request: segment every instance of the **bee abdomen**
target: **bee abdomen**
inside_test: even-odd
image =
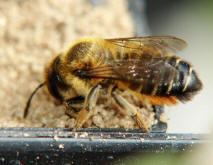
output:
[[[164,78],[168,80],[167,81],[166,85],[160,86],[161,89],[159,89],[158,94],[163,95],[172,95],[176,96],[179,100],[184,102],[185,101],[189,100],[202,88],[202,84],[195,71],[189,63],[177,57],[173,56],[174,57],[166,57],[165,60],[166,58],[165,62],[167,63],[177,71],[176,74],[173,74],[171,79],[167,78],[167,76]],[[170,72],[168,75],[168,77],[172,74],[171,71]]]
[[[174,56],[175,57],[165,57],[164,62],[164,66],[168,66],[164,69],[163,66],[160,70],[160,74],[156,75],[151,75],[149,81],[145,81],[137,88],[140,88],[140,93],[163,97],[171,96],[175,96],[182,102],[190,100],[202,87],[202,84],[196,73],[189,63],[186,62]]]
[[[202,89],[202,83],[198,77],[195,71],[190,64],[176,57],[171,57],[173,58],[170,58],[170,61],[174,61],[174,58],[176,59],[176,62],[174,67],[176,68],[178,72],[178,76],[174,81],[172,87],[169,92],[170,92],[170,94],[176,95],[179,100],[182,101],[186,101],[191,99],[198,91]],[[179,78],[179,77],[183,77],[181,78]],[[175,64],[170,64],[173,65]]]

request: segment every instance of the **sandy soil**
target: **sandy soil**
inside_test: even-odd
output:
[[[43,70],[45,66],[55,55],[68,46],[74,40],[81,37],[90,36],[96,36],[112,38],[113,37],[127,37],[133,35],[133,27],[131,19],[127,9],[127,5],[124,0],[113,0],[103,1],[95,6],[85,0],[72,1],[68,0],[53,1],[49,0],[45,1],[41,0],[10,0],[6,1],[0,0],[0,73],[1,77],[0,82],[1,85],[0,90],[0,127],[18,127],[22,126],[47,127],[64,127],[68,121],[68,126],[72,126],[73,120],[64,115],[64,110],[63,106],[56,106],[50,96],[43,89],[38,92],[33,100],[28,118],[24,121],[22,119],[24,107],[28,98],[31,93],[43,80]],[[112,110],[101,110],[101,104],[96,111],[96,115],[93,116],[86,126],[91,126],[92,121],[94,126],[103,127],[115,127],[130,128],[137,127],[132,119],[126,118]],[[110,122],[113,116],[113,122]]]

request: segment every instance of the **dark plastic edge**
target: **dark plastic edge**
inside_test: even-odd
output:
[[[102,164],[103,162],[112,161],[129,154],[136,153],[162,153],[166,152],[181,153],[187,151],[193,152],[195,146],[209,142],[202,138],[205,136],[201,134],[177,134],[155,133],[143,133],[139,130],[111,129],[92,129],[94,128],[81,129],[76,132],[72,132],[72,129],[62,128],[0,128],[0,164],[13,160],[29,164],[47,164],[68,163],[72,162],[74,164],[82,163],[84,164],[98,162]]]

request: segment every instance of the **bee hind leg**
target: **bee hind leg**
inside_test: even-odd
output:
[[[128,102],[127,100],[120,95],[116,92],[116,91],[112,93],[112,95],[117,103],[122,107],[123,107],[124,111],[122,112],[127,115],[132,117],[133,119],[137,121],[137,123],[141,129],[147,133],[149,133],[150,132],[146,125],[145,124],[138,111],[136,107]]]
[[[156,125],[153,125],[151,129],[151,132],[156,133],[165,133],[167,130],[167,123],[165,121],[161,121],[161,116],[164,112],[164,106],[158,106],[157,105],[153,106],[153,107],[155,114],[155,118],[157,121]]]
[[[100,90],[100,85],[93,87],[90,91],[86,98],[85,99],[83,107],[78,114],[76,118],[76,122],[74,127],[73,130],[74,132],[77,129],[81,128],[86,121],[90,118],[94,111],[94,109],[96,105]]]

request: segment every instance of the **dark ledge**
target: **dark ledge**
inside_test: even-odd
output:
[[[194,150],[194,146],[205,143],[208,141],[201,138],[205,135],[197,134],[177,134],[155,133],[143,133],[139,130],[111,129],[81,129],[76,132],[72,132],[71,129],[61,128],[0,128],[0,164],[4,163],[9,164],[14,160],[14,163],[33,164],[58,164],[56,163],[64,164],[66,163],[87,164],[91,163],[96,164],[101,164],[120,159],[120,157],[126,155],[134,153],[163,153],[165,152],[180,153]]]

